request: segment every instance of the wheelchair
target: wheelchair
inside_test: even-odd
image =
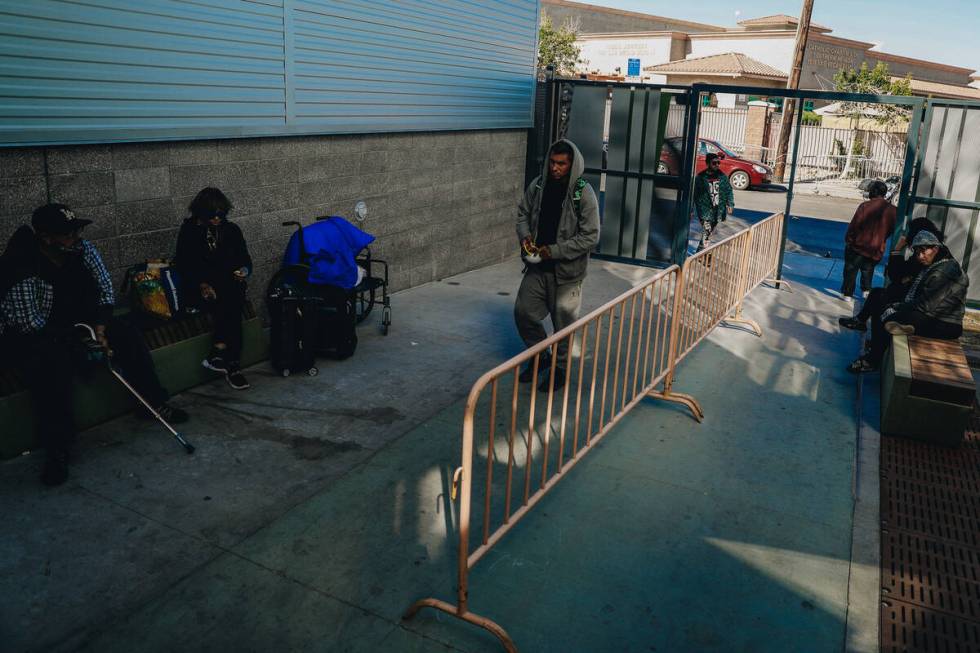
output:
[[[353,288],[347,289],[309,281],[310,263],[310,253],[306,248],[303,236],[303,225],[295,221],[282,222],[283,227],[295,227],[300,242],[300,263],[285,265],[273,275],[268,284],[268,293],[285,291],[294,294],[325,294],[334,297],[340,292],[345,293],[354,306],[356,325],[364,322],[372,312],[376,304],[381,303],[381,333],[387,336],[391,323],[391,312],[389,292],[389,267],[387,262],[373,257],[369,246],[365,246],[355,257],[355,262],[364,272],[363,276]],[[314,219],[320,221],[328,219],[333,216],[321,216]]]

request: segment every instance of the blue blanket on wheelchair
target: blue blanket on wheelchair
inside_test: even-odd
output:
[[[309,282],[316,284],[328,284],[350,289],[358,283],[358,271],[355,258],[364,248],[375,240],[374,236],[359,229],[340,216],[332,216],[305,227],[293,234],[287,246],[283,261],[284,265],[303,263],[310,265]]]

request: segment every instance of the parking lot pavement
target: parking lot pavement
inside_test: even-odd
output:
[[[862,199],[831,197],[801,191],[799,186],[794,194],[791,215],[839,222],[849,222]],[[785,210],[786,196],[786,187],[773,185],[767,188],[742,191],[735,191],[735,202],[737,208],[765,212],[769,214]]]

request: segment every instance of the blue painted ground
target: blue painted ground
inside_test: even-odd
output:
[[[816,218],[791,216],[788,225],[787,242],[787,251],[800,251],[828,258],[843,259],[844,236],[849,223]],[[771,212],[743,209],[736,209],[732,217],[720,226],[713,240],[717,240],[758,222],[769,216]],[[692,219],[690,227],[690,251],[693,252],[700,236],[700,224]]]

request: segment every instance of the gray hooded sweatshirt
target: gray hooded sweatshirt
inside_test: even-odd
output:
[[[568,191],[564,200],[557,231],[556,243],[548,247],[555,262],[555,273],[558,284],[574,283],[583,279],[586,275],[589,254],[599,242],[599,219],[597,198],[591,186],[587,183],[582,190],[578,212],[573,199],[577,181],[586,169],[584,159],[576,146],[570,141],[562,139],[573,149],[573,159],[569,176]],[[548,178],[546,158],[544,171],[529,185],[519,206],[516,229],[520,242],[529,236],[536,238],[538,228],[544,185]]]

